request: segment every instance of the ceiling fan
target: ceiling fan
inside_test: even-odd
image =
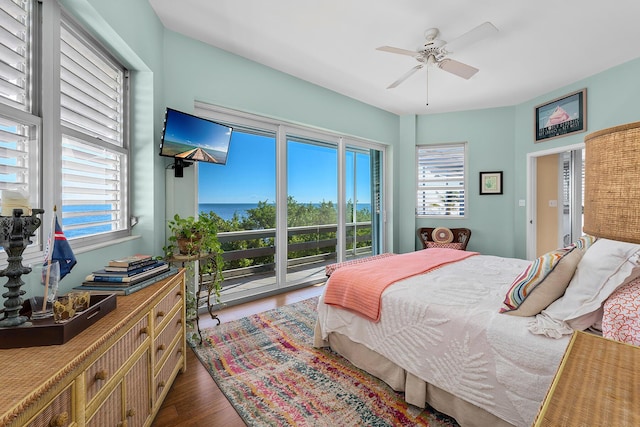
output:
[[[438,38],[440,31],[436,28],[429,29],[425,31],[425,43],[414,51],[388,46],[383,46],[376,48],[378,50],[396,54],[406,55],[414,57],[419,63],[387,87],[389,89],[395,88],[419,70],[431,64],[437,64],[438,68],[468,80],[479,71],[478,69],[448,57],[448,55],[454,52],[458,49],[466,46],[485,38],[498,31],[496,27],[490,22],[485,22],[452,41],[448,43]]]

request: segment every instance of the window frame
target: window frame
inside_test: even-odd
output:
[[[417,218],[462,219],[468,218],[469,207],[468,186],[467,178],[468,176],[468,163],[467,159],[468,151],[468,142],[458,142],[456,143],[428,144],[416,145],[415,156],[416,178],[416,196],[415,215]],[[441,150],[443,149],[461,149],[462,161],[461,170],[462,168],[462,185],[454,188],[462,190],[463,194],[461,205],[458,209],[458,213],[461,209],[463,214],[454,214],[428,213],[424,206],[420,206],[419,200],[424,199],[423,194],[429,190],[421,187],[421,183],[430,182],[439,182],[439,180],[421,178],[420,165],[421,161],[430,156],[420,154],[421,150]]]

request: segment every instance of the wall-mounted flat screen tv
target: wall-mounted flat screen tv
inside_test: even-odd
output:
[[[231,127],[203,118],[169,108],[167,107],[160,149],[160,155],[176,158],[176,166],[184,167],[194,161],[201,161],[214,163],[222,165],[226,164],[232,132]]]

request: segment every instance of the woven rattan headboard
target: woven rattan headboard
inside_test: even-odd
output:
[[[584,232],[591,235],[604,238],[635,243],[640,243],[640,121],[595,132],[585,137],[585,177],[584,200]]]

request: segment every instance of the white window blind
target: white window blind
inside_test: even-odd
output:
[[[31,82],[33,77],[31,68],[33,51],[31,2],[26,0],[2,0],[0,4],[0,103],[4,104],[2,109],[3,113],[0,117],[0,190],[20,191],[30,196],[31,205],[39,206],[38,157],[39,152],[38,147],[39,118],[30,113],[33,104]]]
[[[117,231],[126,230],[128,224],[127,179],[127,163],[128,153],[125,141],[125,92],[126,70],[99,48],[98,44],[67,23],[61,26],[60,67],[61,96],[60,105],[62,132],[62,199],[63,227],[66,237],[70,239]]]
[[[30,187],[30,172],[33,172],[34,166],[30,161],[30,148],[32,145],[32,134],[36,134],[34,127],[25,125],[11,119],[0,117],[0,190],[5,190],[20,191],[26,194],[32,193],[38,187],[35,184]]]
[[[31,111],[31,80],[32,76],[31,65],[32,37],[31,2],[24,0],[2,0],[0,4],[0,102],[23,111]]]
[[[465,144],[446,144],[448,145],[418,146],[416,151],[417,167],[417,192],[416,215],[421,216],[464,216],[466,203],[465,194]]]
[[[71,32],[67,27],[63,26],[61,30],[61,68],[60,72],[61,86],[61,122],[63,126],[73,129],[109,143],[123,147],[123,131],[122,127],[124,110],[123,91],[125,70],[102,55],[86,40]]]

